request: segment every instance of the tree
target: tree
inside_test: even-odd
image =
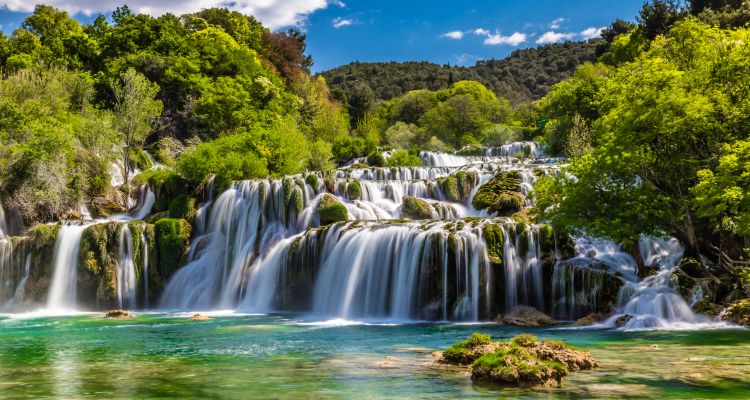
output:
[[[159,100],[155,99],[159,90],[159,86],[148,81],[144,76],[130,67],[122,76],[120,82],[113,83],[112,87],[116,100],[115,113],[118,119],[118,128],[124,138],[124,167],[126,180],[129,176],[131,152],[135,150],[140,150],[149,134],[153,132],[155,122],[163,110],[163,103]]]
[[[639,24],[643,29],[645,35],[649,40],[653,40],[656,36],[666,34],[672,25],[684,17],[686,13],[677,0],[653,0],[644,4],[637,19]]]

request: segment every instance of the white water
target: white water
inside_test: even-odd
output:
[[[126,223],[121,229],[119,241],[119,257],[117,267],[117,286],[118,308],[123,309],[134,309],[136,306],[136,267],[133,258],[133,243],[130,229]]]
[[[77,284],[77,270],[81,235],[88,225],[62,225],[57,236],[54,253],[53,264],[53,274],[48,295],[47,304],[47,309],[54,312],[71,310],[76,308]]]

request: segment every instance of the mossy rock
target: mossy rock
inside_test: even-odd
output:
[[[521,182],[518,177],[518,173],[513,171],[499,172],[492,180],[480,186],[472,200],[473,207],[477,210],[486,210],[490,213],[496,213],[501,216],[510,216],[523,210],[525,198],[520,192],[521,188]]]
[[[191,227],[187,221],[182,219],[173,219],[165,218],[156,222],[154,229],[155,231],[157,252],[158,256],[158,267],[163,277],[168,278],[179,268],[181,259],[187,251],[190,243]]]
[[[171,201],[169,206],[168,213],[169,218],[183,219],[190,220],[195,216],[196,209],[195,208],[195,199],[183,193],[178,196]]]
[[[313,190],[317,192],[317,191],[319,187],[319,179],[317,175],[313,174],[308,174],[305,179],[305,182],[313,188]]]
[[[726,308],[722,314],[722,319],[733,322],[746,327],[750,327],[750,298],[748,299],[744,299],[731,304]]]
[[[437,182],[446,198],[448,201],[455,202],[466,203],[473,189],[479,183],[479,175],[475,172],[460,171],[443,178],[439,178]]]
[[[347,184],[347,190],[346,188],[348,198],[351,200],[357,200],[361,199],[362,193],[361,187],[359,182],[357,181],[352,181]]]
[[[27,234],[32,244],[32,248],[36,250],[54,246],[58,233],[61,227],[60,225],[48,225],[40,224],[28,229]]]
[[[503,264],[504,234],[501,226],[496,224],[488,224],[483,227],[482,235],[485,241],[490,263],[498,266]]]
[[[320,225],[327,225],[348,220],[348,211],[345,205],[344,205],[332,195],[327,193],[321,197],[317,208],[317,212],[319,217]]]
[[[462,365],[470,364],[471,379],[475,382],[517,386],[524,387],[557,385],[561,384],[563,378],[571,372],[595,368],[597,365],[588,352],[575,349],[559,341],[539,341],[535,336],[528,334],[519,335],[508,341],[502,342],[493,341],[486,335],[475,333],[466,340],[455,344],[441,355],[437,362]]]
[[[432,209],[429,203],[422,199],[420,199],[410,196],[404,196],[402,199],[402,204],[401,213],[402,217],[418,220],[432,219]]]
[[[290,202],[292,194],[292,191],[294,183],[292,179],[290,178],[284,178],[283,180],[282,178],[282,183],[284,199],[284,204],[288,205]]]
[[[292,191],[292,194],[290,200],[290,206],[295,213],[298,214],[303,210],[304,206],[304,194],[302,190],[299,186],[295,186]]]

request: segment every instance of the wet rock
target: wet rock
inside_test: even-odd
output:
[[[720,318],[723,320],[735,323],[746,327],[750,327],[750,299],[744,299],[731,304],[720,314]]]
[[[696,313],[702,314],[710,316],[718,316],[722,310],[722,306],[711,302],[706,299],[701,299],[694,304],[691,308]]]
[[[619,317],[615,320],[615,326],[619,328],[625,326],[633,317],[630,315],[626,314]]]
[[[571,326],[576,327],[588,326],[596,324],[600,322],[604,319],[604,316],[600,314],[590,314],[586,316],[575,321]]]
[[[202,314],[196,313],[197,314],[194,314],[189,318],[190,320],[201,321],[207,320],[211,319],[207,316]]]
[[[532,307],[524,306],[518,306],[509,313],[505,315],[498,316],[497,321],[503,324],[521,326],[548,326],[557,324],[557,321]]]
[[[120,319],[131,318],[135,316],[131,313],[127,311],[119,309],[115,309],[107,312],[104,317],[110,319]]]
[[[346,207],[332,195],[326,193],[321,198],[317,207],[317,211],[321,226],[348,220],[348,211]]]
[[[420,199],[410,196],[404,196],[402,199],[402,203],[401,216],[407,218],[418,220],[432,219],[432,209],[429,203],[422,199]]]
[[[439,178],[437,182],[446,198],[449,202],[456,202],[465,203],[468,201],[473,189],[479,182],[479,175],[475,172],[460,171],[443,178]]]
[[[591,369],[597,367],[597,363],[588,352],[573,349],[559,341],[538,341],[535,336],[528,334],[519,335],[506,342],[493,342],[488,335],[474,333],[468,339],[455,344],[445,351],[437,355],[437,363],[457,365],[469,365],[472,380],[479,383],[486,382],[524,387],[558,385],[570,372]]]

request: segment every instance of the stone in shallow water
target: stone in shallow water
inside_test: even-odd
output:
[[[518,306],[509,313],[504,315],[498,315],[497,322],[509,325],[524,326],[545,326],[557,324],[557,321],[532,307],[524,306]]]
[[[198,313],[193,315],[190,318],[190,320],[195,320],[200,321],[207,320],[211,319],[208,316],[201,314]]]
[[[135,316],[131,313],[127,311],[118,309],[108,311],[105,315],[105,318],[118,319],[131,318]]]
[[[600,322],[604,319],[604,316],[600,314],[590,314],[586,316],[579,319],[574,322],[571,326],[576,327],[588,326],[596,324]]]

